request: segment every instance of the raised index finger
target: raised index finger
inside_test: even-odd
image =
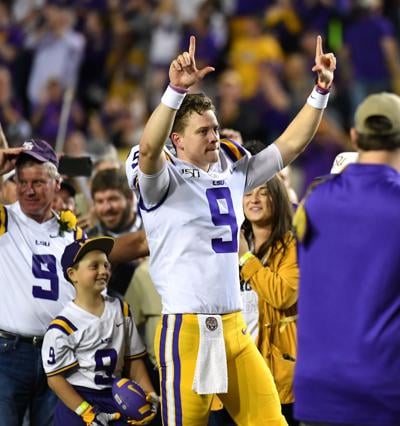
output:
[[[315,60],[321,56],[323,55],[322,44],[322,39],[320,35],[317,36],[316,47]]]
[[[195,48],[196,40],[194,35],[190,36],[189,53],[190,56],[193,60],[194,58],[195,52]]]

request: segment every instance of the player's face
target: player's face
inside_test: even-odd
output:
[[[96,192],[93,197],[95,214],[101,223],[108,229],[112,231],[116,231],[125,227],[128,223],[132,221],[134,215],[133,212],[133,204],[132,200],[126,198],[119,190],[113,189]]]
[[[106,287],[111,276],[111,269],[110,264],[105,253],[98,250],[93,250],[86,254],[79,262],[76,268],[69,268],[69,276],[75,287],[78,294],[83,293],[91,294],[95,295],[101,293]]]
[[[40,223],[48,219],[52,216],[51,207],[56,194],[60,188],[58,181],[50,176],[47,167],[41,164],[35,164],[35,165],[24,167],[17,169],[17,176],[16,183],[17,195],[22,211],[29,217]]]
[[[244,195],[243,203],[245,216],[252,224],[256,224],[260,226],[268,225],[272,215],[272,211],[271,198],[268,190],[266,185],[262,185],[249,192]]]
[[[219,125],[216,117],[213,111],[209,110],[201,114],[194,112],[189,116],[187,125],[181,137],[181,145],[182,149],[178,149],[178,157],[191,163],[207,171],[210,165],[210,164],[218,161],[220,145],[219,140]]]

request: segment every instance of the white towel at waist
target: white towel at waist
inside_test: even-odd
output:
[[[228,389],[227,365],[222,319],[220,315],[197,314],[198,318],[200,335],[200,339],[193,384],[192,389],[199,394],[227,393]]]

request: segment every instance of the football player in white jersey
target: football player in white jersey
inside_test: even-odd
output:
[[[50,322],[74,296],[74,289],[64,278],[60,263],[60,259],[66,245],[70,244],[74,239],[82,237],[82,231],[74,227],[73,222],[65,222],[51,210],[52,201],[60,186],[60,177],[57,170],[58,160],[54,150],[43,140],[28,140],[20,148],[0,150],[0,173],[4,174],[15,166],[18,202],[8,206],[0,205],[0,354],[0,426],[21,426],[25,412],[29,406],[30,426],[46,426],[51,424],[56,398],[47,385],[47,380],[43,370],[41,356],[41,347],[43,336]],[[143,235],[138,233],[125,236],[115,244],[110,259],[131,260],[135,255],[144,256],[148,248]],[[126,248],[130,242],[130,251]]]
[[[235,422],[240,425],[282,425],[287,424],[281,414],[279,399],[271,374],[248,333],[242,316],[238,269],[238,243],[240,226],[243,220],[242,198],[244,193],[263,183],[290,162],[305,148],[317,129],[327,102],[336,62],[334,54],[323,54],[321,37],[317,38],[314,72],[317,71],[317,83],[305,105],[280,137],[271,145],[253,157],[232,140],[220,140],[218,122],[212,102],[203,94],[187,94],[189,88],[213,71],[212,67],[197,69],[195,59],[195,38],[191,37],[188,51],[181,54],[171,63],[169,71],[170,84],[146,125],[140,142],[139,151],[133,150],[126,163],[127,176],[132,188],[136,188],[141,197],[139,202],[150,249],[150,270],[154,283],[162,298],[163,314],[155,342],[160,372],[162,415],[164,426],[206,425],[213,393],[217,393]],[[169,136],[175,148],[176,156],[166,152],[164,145]]]
[[[50,324],[44,338],[42,350],[43,363],[50,387],[59,397],[54,416],[54,426],[108,425],[108,421],[120,419],[120,415],[116,410],[116,405],[110,392],[114,379],[124,375],[136,381],[144,389],[150,400],[157,404],[157,399],[142,358],[146,353],[145,348],[139,336],[127,303],[103,294],[111,275],[110,264],[107,257],[113,247],[114,239],[110,237],[98,237],[90,239],[76,241],[67,246],[61,259],[64,275],[73,285],[77,294],[56,317]],[[126,420],[115,421],[114,425],[127,425]],[[146,422],[142,420],[142,424],[149,422],[155,415],[155,411],[148,417]]]

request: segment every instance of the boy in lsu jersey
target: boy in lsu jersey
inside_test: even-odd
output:
[[[317,37],[316,64],[313,69],[318,72],[318,83],[302,110],[276,142],[254,157],[233,141],[219,139],[218,122],[211,102],[205,95],[187,94],[189,88],[203,79],[213,68],[197,69],[195,59],[195,38],[191,36],[189,49],[172,61],[169,71],[170,85],[146,125],[140,143],[139,151],[133,149],[125,165],[131,188],[136,188],[141,196],[139,202],[150,249],[150,270],[153,281],[162,298],[163,316],[155,340],[160,376],[163,426],[190,426],[206,424],[213,394],[218,394],[235,422],[240,425],[286,425],[281,413],[279,400],[271,374],[248,333],[241,314],[238,268],[238,231],[243,220],[242,199],[244,193],[266,181],[298,155],[314,135],[326,104],[335,66],[334,54],[323,54],[321,37]],[[169,136],[176,149],[176,157],[165,151],[164,144]]]
[[[76,295],[51,323],[45,335],[42,350],[43,363],[50,387],[60,399],[56,407],[54,425],[59,426],[89,425],[94,426],[105,426],[110,421],[118,420],[120,416],[116,409],[111,392],[112,381],[117,377],[121,377],[122,371],[141,385],[156,410],[158,400],[150,381],[142,359],[145,349],[131,316],[129,307],[126,303],[103,294],[111,275],[110,265],[107,256],[113,247],[114,239],[110,237],[100,237],[74,242],[66,247],[61,260],[65,277],[75,286]],[[147,424],[154,417],[154,413],[140,424]],[[114,425],[127,425],[126,421],[114,421]],[[132,419],[128,424],[136,424]]]

